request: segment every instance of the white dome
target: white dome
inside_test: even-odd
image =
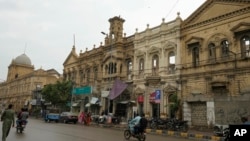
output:
[[[31,62],[30,58],[25,54],[23,54],[15,58],[14,62],[17,64],[30,65],[32,65]]]

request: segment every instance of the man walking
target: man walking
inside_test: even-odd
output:
[[[11,124],[13,128],[15,125],[15,114],[14,110],[12,110],[13,105],[11,104],[9,104],[8,106],[8,110],[7,108],[3,113],[1,117],[1,121],[3,122],[2,129],[2,141],[6,141],[6,139],[9,133],[11,126]]]

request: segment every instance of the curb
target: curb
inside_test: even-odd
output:
[[[159,135],[166,136],[171,136],[184,138],[188,139],[192,139],[198,141],[224,141],[224,137],[221,137],[212,135],[208,135],[200,133],[192,133],[184,132],[172,131],[160,130],[150,129],[146,129],[146,133],[149,134]],[[95,124],[90,124],[93,126],[105,128],[112,128],[116,130],[118,129],[120,130],[124,130],[126,127],[126,125],[120,125],[104,124],[99,124],[101,125]]]
[[[198,141],[222,141],[225,139],[222,137],[207,135],[199,133],[192,133],[184,132],[172,131],[160,130],[146,129],[146,132],[150,134],[154,134],[166,136],[171,136],[184,138],[189,139],[194,139]]]

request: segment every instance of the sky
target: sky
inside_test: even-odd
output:
[[[109,19],[115,16],[119,16],[125,20],[124,25],[124,33],[128,36],[135,34],[135,29],[138,28],[138,32],[141,32],[145,30],[148,23],[150,28],[160,25],[164,17],[166,22],[174,20],[177,16],[177,12],[180,12],[180,17],[184,20],[194,12],[194,11],[207,0],[0,0],[0,82],[6,81],[7,77],[8,67],[13,59],[24,53],[30,58],[35,70],[41,68],[45,70],[52,69],[52,68],[63,74],[63,64],[70,52],[75,42],[76,52],[80,54],[80,50],[91,50],[94,45],[99,46],[100,42],[104,42],[104,36],[101,32],[109,33]]]

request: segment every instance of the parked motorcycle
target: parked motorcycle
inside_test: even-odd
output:
[[[16,132],[19,133],[23,133],[24,129],[26,126],[26,121],[19,121],[19,123],[16,127]]]
[[[225,128],[223,133],[224,141],[229,141],[230,139],[230,128]]]
[[[166,119],[157,118],[153,118],[149,121],[150,125],[150,128],[155,129],[167,129],[168,128],[167,125],[168,120]]]
[[[230,127],[227,125],[215,125],[213,128],[214,135],[223,137],[224,136],[224,132]]]
[[[105,124],[107,120],[107,115],[101,115],[100,117],[99,115],[98,124]]]
[[[95,123],[98,123],[99,121],[99,119],[100,115],[91,115],[91,121]]]
[[[121,120],[120,117],[118,117],[114,116],[113,118],[112,116],[112,123],[115,124],[119,124]]]
[[[187,122],[189,121],[178,120],[174,118],[172,120],[171,118],[167,124],[168,128],[175,131],[180,131],[187,132],[188,130],[188,123]]]
[[[141,132],[139,132],[135,134],[132,133],[129,126],[124,130],[124,136],[126,140],[128,140],[132,137],[136,138],[140,141],[145,141],[146,139],[146,135],[145,131]]]

